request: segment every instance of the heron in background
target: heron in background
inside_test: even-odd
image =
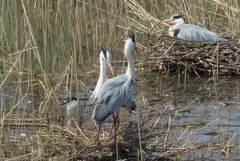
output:
[[[228,38],[224,35],[218,34],[214,32],[208,30],[202,27],[190,24],[186,24],[184,19],[183,16],[179,15],[176,15],[171,18],[172,19],[165,20],[162,22],[168,22],[174,24],[170,26],[169,30],[169,34],[170,36],[179,38],[184,40],[205,41],[228,41]]]
[[[99,93],[103,83],[105,82],[107,78],[106,77],[106,64],[107,64],[113,76],[114,76],[114,74],[110,60],[110,55],[108,51],[102,47],[101,46],[101,50],[99,58],[100,62],[100,69],[99,78],[96,86],[88,102],[91,103],[95,103],[97,100],[99,96]]]
[[[67,105],[67,114],[68,122],[68,126],[70,125],[74,125],[74,121],[76,121],[77,122],[79,126],[81,126],[84,115],[84,111],[82,106],[81,106],[80,102],[77,98],[73,97],[68,97],[65,101],[59,104],[59,106],[63,105]]]
[[[117,111],[125,104],[132,102],[131,95],[132,97],[133,82],[135,78],[135,72],[133,58],[131,52],[132,49],[135,45],[135,36],[133,32],[132,33],[127,39],[125,42],[124,49],[124,53],[126,58],[128,62],[128,65],[126,73],[117,76],[107,80],[104,82],[100,90],[98,99],[96,103],[95,108],[93,112],[93,118],[97,121],[99,122],[99,127],[97,137],[96,141],[97,140],[99,140],[99,134],[101,126],[102,121],[104,121],[109,115],[113,114],[113,119],[114,119],[113,123],[115,131],[114,142],[115,144],[116,142],[117,129],[116,124],[120,122],[119,119]],[[113,113],[116,112],[116,114]]]

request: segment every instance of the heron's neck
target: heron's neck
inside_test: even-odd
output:
[[[171,26],[170,26],[168,31],[170,36],[174,37],[174,33],[175,29],[177,26],[173,25]]]
[[[179,25],[185,24],[185,21],[182,19],[178,19],[180,20],[176,20],[175,23],[176,24],[171,25],[169,29],[169,32],[171,32],[175,30]]]
[[[135,71],[133,57],[131,53],[131,48],[125,48],[124,50],[126,58],[128,62],[128,66],[127,69],[126,74],[130,76],[133,81],[135,78]]]
[[[94,91],[98,91],[101,87],[101,85],[105,82],[106,78],[106,68],[105,63],[102,59],[101,57],[100,59],[100,69],[99,78],[96,86]]]
[[[71,102],[67,107],[68,111],[70,109],[72,109],[78,106],[79,105],[79,101],[71,101]]]
[[[179,25],[181,24],[175,24],[170,26],[168,31],[171,32],[175,30],[178,26]]]

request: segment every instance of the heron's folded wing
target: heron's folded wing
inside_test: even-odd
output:
[[[132,79],[128,76],[124,74],[118,76],[107,80],[103,85],[101,89],[99,97],[95,106],[95,111],[94,109],[95,114],[94,115],[94,119],[97,121],[102,121],[104,120],[110,115],[114,112],[115,112],[120,108],[131,98],[133,85]]]
[[[188,40],[205,41],[227,41],[227,39],[214,32],[208,30],[202,27],[193,25],[191,24],[182,24],[180,25],[176,26],[174,36],[179,38],[181,39]]]

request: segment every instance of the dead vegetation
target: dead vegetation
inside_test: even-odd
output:
[[[235,0],[223,1],[212,0],[196,1],[187,0],[159,1],[86,1],[82,0],[64,1],[31,1],[27,0],[15,1],[0,1],[2,6],[0,20],[1,24],[0,37],[1,42],[0,73],[0,101],[1,105],[0,114],[0,158],[5,160],[133,160],[208,160],[239,159],[239,134],[222,132],[223,127],[229,125],[222,122],[219,116],[210,119],[207,114],[208,110],[203,108],[200,102],[192,108],[185,104],[183,110],[176,114],[174,110],[170,109],[170,101],[164,104],[161,94],[170,95],[172,100],[181,98],[183,93],[172,96],[173,91],[162,87],[161,80],[155,77],[145,78],[143,72],[148,73],[165,70],[163,79],[173,81],[169,74],[172,70],[181,74],[194,73],[200,77],[202,72],[210,75],[217,79],[217,75],[228,74],[239,75],[239,17],[239,8]],[[81,97],[84,102],[88,99],[91,87],[95,85],[98,69],[94,70],[93,65],[98,66],[99,44],[103,45],[112,52],[112,60],[122,60],[122,41],[128,33],[130,24],[134,28],[137,38],[137,45],[140,49],[140,55],[134,55],[138,72],[136,85],[142,81],[145,85],[142,90],[148,90],[154,81],[154,91],[147,93],[154,98],[149,98],[140,90],[135,93],[134,97],[137,102],[138,110],[132,118],[125,116],[126,112],[119,114],[123,119],[121,123],[118,145],[112,145],[109,136],[109,127],[105,125],[100,144],[95,141],[97,131],[90,118],[91,109],[86,111],[87,120],[83,127],[70,128],[65,125],[66,119],[64,113],[57,106],[59,99],[71,94]],[[188,42],[171,38],[166,34],[167,26],[161,23],[161,18],[170,16],[177,13],[185,15],[192,24],[200,24],[210,29],[224,33],[232,37],[231,41],[224,43],[206,43]],[[216,100],[218,93],[214,87],[204,95],[209,99],[214,94],[214,104],[219,103],[227,109],[229,104],[233,105],[237,109],[239,96],[233,97],[235,100],[230,103]],[[187,122],[178,122],[179,114],[195,110],[197,110],[198,114],[204,113],[200,120],[191,120]],[[114,65],[124,61],[114,61]],[[226,24],[219,24],[217,20]],[[207,84],[211,79],[202,84]]]
[[[199,76],[204,73],[210,75],[217,75],[215,74],[224,75],[230,75],[228,74],[239,75],[240,73],[240,48],[238,40],[231,40],[228,42],[223,43],[219,42],[210,43],[208,42],[192,42],[171,38],[165,35],[157,36],[152,34],[147,41],[149,43],[149,47],[143,48],[143,50],[146,55],[146,59],[141,61],[140,63],[153,70],[158,70],[175,71],[180,70],[189,73],[194,73]]]
[[[138,67],[142,67],[142,66],[150,68],[152,70],[156,70],[175,71],[180,70],[189,73],[194,73],[198,75],[203,73],[211,75],[229,75],[227,74],[240,75],[240,41],[237,39],[232,39],[227,42],[200,42],[186,41],[170,37],[166,32],[168,29],[165,28],[166,24],[161,22],[161,20],[156,18],[151,15],[135,1],[129,1],[129,6],[133,14],[140,19],[139,21],[132,19],[134,26],[140,31],[146,35],[144,41],[144,45],[139,45],[139,46],[144,54],[145,58],[142,59],[138,65]],[[214,2],[220,2],[219,0]]]
[[[95,141],[97,130],[87,129],[85,125],[81,128],[74,128],[57,125],[62,119],[56,120],[57,119],[47,117],[37,118],[30,113],[20,112],[25,116],[22,120],[15,114],[10,115],[1,122],[2,127],[1,148],[1,159],[20,160],[26,160],[30,158],[58,160],[117,160],[165,160],[190,159],[195,157],[184,154],[188,154],[201,152],[206,154],[198,159],[208,159],[212,157],[212,154],[219,154],[214,156],[220,159],[232,157],[239,148],[239,144],[233,143],[240,137],[236,134],[229,139],[223,142],[225,136],[210,130],[206,135],[213,136],[206,140],[197,139],[192,136],[200,133],[220,120],[218,118],[209,123],[205,122],[192,122],[172,125],[171,123],[176,118],[171,118],[170,112],[166,107],[164,111],[160,111],[144,120],[136,116],[128,121],[123,123],[119,131],[118,142],[117,146],[112,143],[113,138],[109,137],[109,133],[105,131],[101,136],[100,142]],[[48,121],[55,120],[55,123]],[[180,131],[175,134],[174,131]],[[211,153],[208,152],[211,148]],[[166,123],[160,123],[166,121]]]

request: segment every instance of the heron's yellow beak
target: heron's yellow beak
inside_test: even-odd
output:
[[[107,64],[113,76],[115,76],[114,72],[112,68],[112,66],[110,62],[107,62]]]
[[[163,22],[170,22],[174,20],[172,19],[168,19],[166,20],[161,21]]]

